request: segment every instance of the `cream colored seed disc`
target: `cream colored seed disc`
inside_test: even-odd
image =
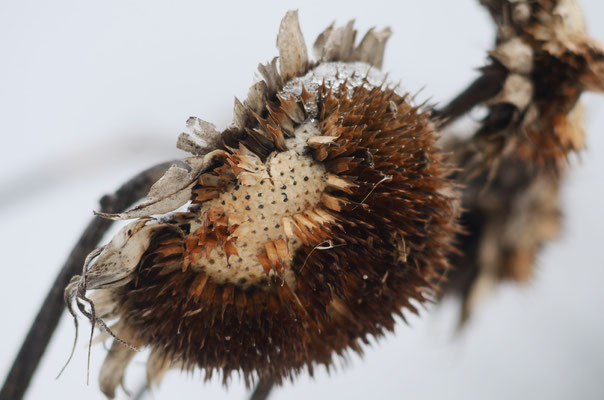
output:
[[[220,246],[212,250],[207,257],[203,256],[191,267],[207,272],[216,282],[223,283],[228,282],[246,286],[257,283],[266,278],[266,273],[256,257],[265,250],[265,242],[281,238],[287,241],[289,254],[293,256],[302,243],[298,238],[287,238],[284,232],[282,219],[314,208],[320,201],[321,195],[326,186],[325,179],[325,168],[321,163],[313,160],[312,156],[300,154],[293,150],[282,152],[275,152],[268,157],[265,163],[259,162],[257,171],[252,172],[256,179],[240,179],[238,183],[230,185],[225,193],[215,199],[205,202],[200,211],[200,216],[190,229],[192,233],[200,226],[204,213],[212,207],[223,208],[230,224],[236,222],[240,225],[233,234],[236,238],[235,244],[238,254],[230,256],[228,262],[226,254]],[[294,285],[293,272],[285,272],[285,280],[290,286]],[[291,261],[287,261],[286,270],[290,267]]]

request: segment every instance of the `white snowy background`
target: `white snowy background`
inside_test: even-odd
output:
[[[384,69],[413,93],[423,88],[420,98],[444,103],[476,76],[475,68],[482,65],[494,34],[490,21],[476,0],[336,1],[207,2],[197,1],[50,1],[4,0],[0,2],[0,252],[0,377],[4,377],[55,275],[97,205],[97,200],[135,173],[155,163],[185,155],[174,146],[188,116],[198,116],[223,128],[230,122],[233,97],[245,98],[258,64],[277,55],[275,43],[279,22],[287,9],[299,8],[302,30],[309,45],[323,28],[335,19],[340,25],[354,18],[361,35],[372,26],[391,26],[394,33],[388,44]],[[573,167],[562,193],[565,212],[564,234],[541,254],[536,276],[528,286],[503,285],[476,313],[463,332],[455,333],[456,304],[448,302],[398,324],[395,332],[367,347],[364,357],[351,356],[346,367],[338,368],[329,375],[320,368],[314,379],[304,376],[274,391],[271,399],[391,398],[396,399],[604,399],[604,206],[604,98],[584,95],[588,149],[570,161]],[[91,386],[86,386],[86,334],[82,333],[75,357],[59,381],[54,379],[70,352],[74,333],[72,320],[64,316],[27,394],[27,398],[102,399],[96,380],[105,351],[99,344],[92,349]],[[203,384],[198,373],[190,375],[173,372],[146,398],[159,399],[246,399],[246,388],[236,378],[227,390],[217,380]],[[582,0],[591,35],[604,41],[604,1]],[[144,379],[143,357],[134,362],[126,375],[126,386],[135,391]]]

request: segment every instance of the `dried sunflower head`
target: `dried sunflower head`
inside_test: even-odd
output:
[[[489,113],[472,141],[477,150],[467,167],[489,167],[506,157],[514,156],[536,166],[558,172],[562,170],[568,155],[574,151],[582,150],[584,146],[584,132],[582,124],[582,108],[579,102],[580,95],[586,91],[604,92],[604,52],[600,44],[587,34],[582,11],[578,0],[480,0],[490,13],[497,27],[495,48],[489,52],[490,63],[483,68],[483,79],[490,81],[488,90],[484,91],[484,104],[488,107]]]
[[[205,369],[207,379],[218,371],[226,381],[233,371],[240,372],[248,384],[259,378],[280,381],[319,364],[330,365],[335,357],[350,349],[361,352],[361,343],[394,327],[394,316],[428,299],[448,267],[446,258],[455,229],[456,200],[453,184],[444,178],[448,171],[436,146],[437,135],[425,112],[411,104],[404,93],[388,84],[379,70],[389,30],[369,31],[357,46],[352,23],[342,28],[330,27],[318,37],[314,47],[318,62],[309,61],[295,11],[284,17],[278,34],[279,61],[258,67],[264,79],[253,86],[245,102],[235,101],[234,124],[219,134],[212,124],[193,118],[187,122],[192,132],[181,135],[177,146],[192,153],[184,168],[173,166],[154,186],[143,203],[124,213],[105,217],[136,220],[122,229],[90,265],[66,290],[67,298],[81,304],[89,293],[96,312],[83,311],[96,323],[112,320],[111,332],[117,336],[100,372],[101,389],[111,398],[135,350],[128,346],[152,348],[147,365],[148,382],[158,382],[168,368]]]
[[[451,140],[446,148],[453,156],[451,161],[459,167],[454,178],[465,185],[462,203],[464,211],[460,219],[467,233],[459,236],[459,246],[463,254],[453,259],[454,271],[450,278],[450,288],[463,296],[462,320],[466,319],[474,306],[503,278],[525,283],[532,275],[539,250],[559,234],[561,222],[559,192],[569,154],[584,148],[584,134],[580,96],[585,90],[604,91],[604,53],[601,46],[586,33],[582,12],[578,0],[480,0],[490,13],[497,26],[496,47],[489,53],[491,63],[485,67],[477,83],[486,89],[482,95],[489,112],[474,136],[465,140]]]

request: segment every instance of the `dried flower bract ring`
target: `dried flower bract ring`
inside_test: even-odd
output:
[[[205,369],[207,379],[219,371],[226,381],[233,371],[240,372],[248,384],[260,378],[280,381],[321,364],[329,366],[336,356],[350,349],[361,352],[361,342],[394,328],[394,316],[430,298],[446,266],[455,230],[456,203],[454,185],[445,179],[446,169],[435,143],[438,137],[425,112],[409,103],[406,95],[388,84],[379,70],[389,30],[369,31],[356,47],[352,23],[342,28],[330,27],[317,38],[314,48],[318,61],[310,63],[295,12],[288,12],[281,24],[277,43],[281,58],[259,68],[264,79],[253,86],[246,102],[235,101],[234,124],[219,134],[211,124],[194,118],[187,121],[192,133],[180,135],[178,146],[194,154],[183,167],[174,166],[156,183],[143,203],[124,213],[105,217],[136,220],[122,229],[65,292],[69,301],[75,300],[89,318],[101,326],[110,321],[115,340],[100,373],[101,390],[111,398],[136,347],[151,347],[147,368],[149,383],[158,382],[168,368]],[[89,312],[84,302],[95,305]]]

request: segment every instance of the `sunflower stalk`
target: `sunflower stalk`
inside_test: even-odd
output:
[[[114,221],[94,216],[79,238],[59,272],[30,327],[28,334],[25,338],[6,378],[0,393],[0,400],[11,400],[22,399],[63,313],[65,309],[64,290],[71,278],[79,273],[88,254],[94,250],[112,225]],[[102,197],[100,201],[101,211],[108,213],[121,212],[146,195],[150,188],[176,160],[159,164],[143,171],[126,182],[113,194]]]

